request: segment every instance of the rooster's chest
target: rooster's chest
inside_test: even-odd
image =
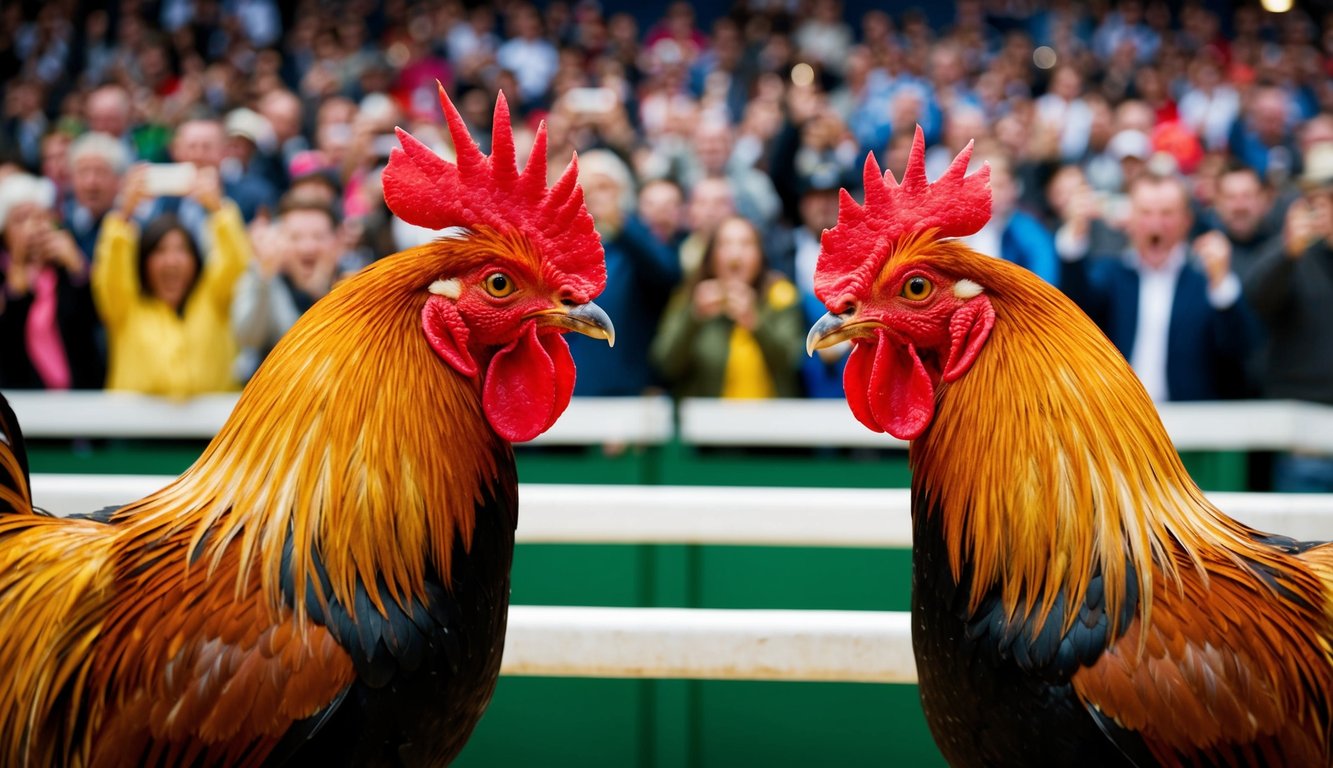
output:
[[[917,526],[913,557],[912,634],[923,711],[936,743],[951,766],[1019,766],[1052,765],[1113,766],[1129,764],[1103,734],[1076,697],[1070,682],[1072,671],[1067,664],[1036,662],[1047,650],[1029,646],[995,622],[967,611],[968,590],[953,579],[942,538],[928,526]]]

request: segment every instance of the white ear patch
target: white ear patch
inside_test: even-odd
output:
[[[959,299],[965,300],[973,298],[979,295],[983,292],[982,286],[968,279],[961,279],[956,282],[953,287],[953,293]]]
[[[434,294],[444,296],[451,299],[458,299],[461,294],[461,285],[459,280],[455,278],[446,280],[436,280],[430,285],[428,290]]]

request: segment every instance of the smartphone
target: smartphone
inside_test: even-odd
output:
[[[615,92],[608,88],[596,87],[580,87],[570,89],[566,95],[570,107],[574,112],[584,114],[604,114],[611,111],[615,107],[616,101]]]
[[[187,195],[195,184],[196,168],[192,163],[161,163],[150,165],[146,171],[145,182],[148,194],[154,197],[181,197]]]

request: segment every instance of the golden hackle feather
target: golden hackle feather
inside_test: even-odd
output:
[[[1081,595],[1094,571],[1106,575],[1107,606],[1113,617],[1123,603],[1127,557],[1137,564],[1157,563],[1169,587],[1179,588],[1181,565],[1173,553],[1184,553],[1186,567],[1199,571],[1205,549],[1220,548],[1240,567],[1240,556],[1277,566],[1283,558],[1251,539],[1250,530],[1219,513],[1191,480],[1143,387],[1120,353],[1069,299],[1016,265],[977,254],[957,241],[906,240],[892,260],[896,267],[916,260],[982,286],[996,313],[995,329],[968,375],[939,386],[937,415],[929,431],[913,444],[913,466],[930,466],[922,490],[941,511],[941,523],[956,577],[966,561],[973,566],[972,607],[999,581],[1011,615],[1036,608],[1044,619],[1062,588]],[[1138,568],[1143,610],[1147,612],[1156,585],[1151,568]],[[1318,593],[1312,577],[1299,585]]]
[[[1096,664],[1075,674],[1075,688],[1089,705],[1143,734],[1159,760],[1172,765],[1203,745],[1250,741],[1256,766],[1268,755],[1328,762],[1328,696],[1333,687],[1332,550],[1323,546],[1298,558],[1255,540],[1256,532],[1219,512],[1190,478],[1142,385],[1123,357],[1094,324],[1064,295],[1015,265],[976,253],[955,241],[905,240],[891,260],[896,268],[915,260],[981,285],[996,314],[994,329],[971,370],[953,383],[941,383],[933,425],[912,447],[911,460],[922,498],[918,508],[937,515],[955,579],[971,567],[971,609],[995,586],[1011,620],[1035,615],[1037,627],[1047,621],[1061,591],[1069,598],[1086,594],[1092,575],[1102,574],[1112,633],[1127,632]],[[1127,561],[1133,563],[1140,601],[1136,619],[1122,627]],[[1079,599],[1068,599],[1062,620],[1065,631],[1076,621]],[[1194,721],[1221,718],[1211,730]]]

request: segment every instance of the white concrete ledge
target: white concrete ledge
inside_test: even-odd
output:
[[[737,610],[512,606],[502,672],[509,675],[616,678],[678,678],[847,682],[916,683],[909,614],[894,612]]]
[[[910,495],[906,489],[854,489],[520,484],[519,539],[526,543],[669,544],[906,548],[911,546]],[[1220,509],[1258,529],[1308,540],[1333,540],[1333,495],[1215,493],[1208,495]],[[33,496],[38,505],[60,516],[133,501],[167,484],[170,476],[34,475]]]

